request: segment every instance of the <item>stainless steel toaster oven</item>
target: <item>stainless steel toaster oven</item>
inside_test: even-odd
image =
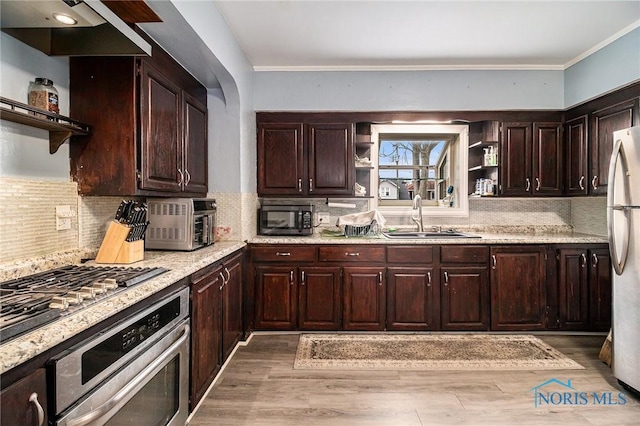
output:
[[[215,199],[207,198],[171,198],[167,199],[147,199],[149,224],[146,235],[145,244],[145,249],[158,249],[167,250],[190,251],[213,244],[215,240],[216,215],[217,209]]]

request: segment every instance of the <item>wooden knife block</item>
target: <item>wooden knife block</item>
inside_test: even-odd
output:
[[[136,262],[144,259],[144,240],[142,239],[128,243],[126,239],[130,231],[129,227],[113,220],[109,226],[95,260],[96,263],[106,263],[127,264]]]

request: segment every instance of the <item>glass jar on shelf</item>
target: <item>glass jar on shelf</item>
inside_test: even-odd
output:
[[[28,96],[28,104],[52,113],[59,114],[59,106],[58,91],[54,86],[52,81],[46,78],[36,78],[34,82],[30,82]]]

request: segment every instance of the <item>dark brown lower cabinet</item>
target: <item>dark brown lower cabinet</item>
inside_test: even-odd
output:
[[[46,376],[44,368],[39,368],[13,384],[7,387],[3,387],[0,393],[0,424],[5,425],[36,426],[47,423],[47,399]],[[39,422],[39,406],[44,417],[42,422]]]
[[[440,325],[438,305],[438,277],[433,268],[402,267],[392,267],[387,269],[387,330],[437,330]]]
[[[192,284],[191,317],[192,332],[191,337],[191,381],[190,404],[192,410],[204,394],[222,365],[221,332],[221,288],[224,280],[222,266],[216,266],[207,269],[203,274],[195,278]]]
[[[238,341],[242,338],[243,332],[243,311],[242,307],[243,293],[243,279],[242,254],[239,254],[223,263],[224,284],[222,290],[222,363],[226,360],[233,350]]]
[[[387,330],[437,330],[439,326],[439,309],[438,305],[439,287],[437,274],[433,268],[401,267],[388,267],[387,272]]]
[[[491,248],[491,329],[498,331],[540,330],[546,327],[545,315],[546,305],[546,247],[542,245],[523,245],[521,246],[497,246]]]
[[[490,303],[489,274],[486,267],[453,267],[443,266],[440,273],[441,287],[441,301],[440,305],[441,325],[441,330],[474,330],[479,331],[488,330],[490,326]]]
[[[298,294],[298,324],[300,330],[340,330],[341,308],[341,267],[300,267],[300,282]]]
[[[611,326],[612,306],[612,269],[608,247],[588,249],[589,275],[589,309],[590,313],[589,326],[591,331],[605,331],[609,330]]]
[[[255,325],[256,329],[291,330],[295,329],[297,321],[297,310],[296,306],[297,294],[297,287],[295,284],[295,268],[284,266],[255,266],[255,274],[256,280],[255,285],[256,296],[255,309]]]
[[[589,322],[589,309],[588,278],[589,268],[586,249],[571,248],[559,249],[557,255],[558,263],[558,325],[561,330],[587,330]]]
[[[384,267],[344,267],[343,272],[343,330],[352,330],[375,331],[385,329],[386,308],[386,293],[384,275]]]

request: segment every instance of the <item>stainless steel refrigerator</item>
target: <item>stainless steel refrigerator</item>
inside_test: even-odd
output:
[[[622,384],[640,392],[640,126],[635,126],[630,128],[614,132],[614,145],[610,161],[607,203],[607,214],[609,245],[613,270],[613,316],[612,320],[613,330],[613,374]]]

